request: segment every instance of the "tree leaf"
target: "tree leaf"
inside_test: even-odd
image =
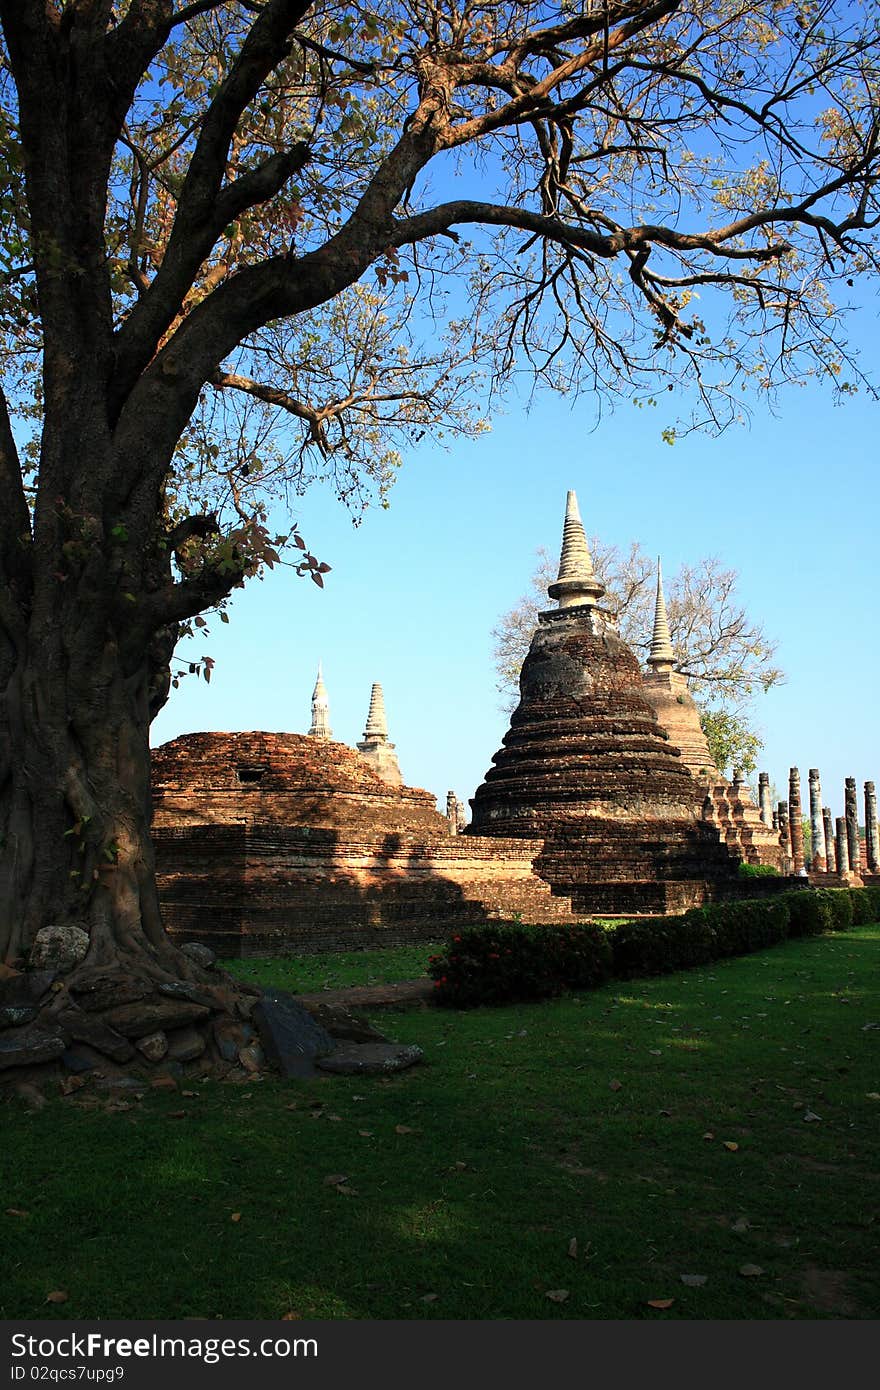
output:
[[[62,1304],[68,1301],[69,1295],[67,1291],[59,1290],[54,1290],[48,1294],[45,1301],[52,1304]]]
[[[739,1273],[742,1277],[751,1278],[758,1277],[764,1274],[763,1268],[755,1264],[749,1263],[739,1266]]]
[[[622,1084],[618,1079],[613,1079],[609,1084],[609,1089],[614,1092],[616,1092],[622,1089]]]
[[[576,1237],[572,1237],[569,1242],[567,1252],[568,1256],[573,1259],[577,1259],[578,1251],[578,1242]]]
[[[689,1287],[703,1287],[707,1282],[708,1276],[697,1274],[680,1274],[680,1281],[685,1285]]]
[[[239,1223],[242,1218],[242,1212],[236,1212],[231,1214],[230,1218],[231,1222],[235,1223]]]
[[[660,1298],[656,1299],[651,1299],[647,1300],[647,1306],[660,1310],[665,1310],[669,1308],[673,1305],[675,1300],[672,1298]]]
[[[731,1152],[734,1152],[738,1151],[739,1147],[738,1143],[734,1141],[724,1141],[724,1145],[725,1149]]]
[[[566,1301],[570,1295],[568,1290],[563,1289],[547,1290],[545,1296],[547,1299],[556,1303],[562,1303]]]

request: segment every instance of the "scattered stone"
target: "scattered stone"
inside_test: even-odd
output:
[[[181,951],[194,961],[205,969],[213,968],[217,958],[216,953],[206,945],[196,942],[185,942],[180,946]]]
[[[0,1069],[16,1066],[26,1066],[53,1060],[60,1057],[65,1049],[65,1041],[60,1035],[33,1028],[17,1030],[0,1034]]]
[[[34,1004],[6,1004],[0,1006],[0,1028],[19,1027],[30,1023],[38,1016],[39,1010]]]
[[[0,1006],[25,1006],[36,1005],[49,991],[58,974],[56,970],[38,970],[25,972],[12,972],[6,977],[0,978]]]
[[[48,1103],[46,1098],[36,1085],[26,1082],[18,1082],[14,1087],[15,1092],[25,1103],[29,1110],[36,1111],[44,1109]]]
[[[422,1050],[417,1044],[384,1043],[348,1044],[338,1047],[332,1054],[317,1058],[317,1066],[323,1071],[335,1074],[355,1075],[360,1074],[387,1074],[403,1070],[420,1061],[423,1055]]]
[[[150,1084],[152,1089],[163,1090],[178,1090],[177,1081],[173,1076],[166,1072],[153,1078]]]
[[[50,968],[64,974],[68,973],[84,960],[88,952],[90,941],[88,932],[79,927],[69,924],[44,927],[37,932],[30,952],[29,963],[33,970]]]
[[[236,1009],[242,1019],[246,1021],[250,1020],[257,1003],[258,999],[251,996],[244,996],[236,999]]]
[[[329,1055],[335,1049],[335,1041],[326,1030],[317,1023],[293,995],[282,991],[265,991],[253,1011],[253,1018],[267,1057],[287,1077],[313,1075],[315,1059]]]
[[[181,1063],[194,1060],[204,1053],[206,1046],[206,1041],[200,1032],[190,1025],[171,1033],[168,1037],[168,1053],[171,1058]]]
[[[238,1049],[238,1059],[245,1070],[251,1073],[259,1072],[265,1064],[266,1059],[262,1048],[256,1043],[252,1043]]]
[[[70,991],[76,998],[80,1007],[87,1012],[100,1012],[146,998],[154,992],[154,986],[146,980],[117,969],[106,969],[89,973],[86,977],[71,984]]]
[[[366,1019],[353,1013],[344,1004],[327,1004],[319,1002],[310,1002],[303,1005],[312,1018],[334,1038],[357,1043],[378,1042],[387,1042],[387,1038]]]
[[[145,1082],[129,1075],[115,1075],[111,1076],[101,1076],[96,1079],[96,1085],[98,1089],[126,1094],[143,1094],[145,1089]]]
[[[186,1001],[179,1001],[151,999],[123,1005],[105,1013],[105,1022],[120,1033],[129,1038],[138,1038],[159,1031],[181,1027],[208,1018],[210,1011],[207,1007]]]
[[[159,1031],[138,1038],[135,1044],[137,1048],[148,1061],[155,1062],[162,1060],[168,1051],[168,1040],[164,1032]]]
[[[69,1040],[86,1044],[105,1056],[118,1063],[125,1063],[135,1054],[132,1046],[127,1040],[101,1020],[73,1007],[59,1012],[56,1019]]]

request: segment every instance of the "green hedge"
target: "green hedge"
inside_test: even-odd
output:
[[[592,988],[613,976],[622,979],[663,974],[762,949],[791,937],[806,937],[880,919],[880,887],[856,889],[799,889],[760,899],[713,904],[690,910],[681,916],[634,919],[605,929],[589,924],[566,927],[495,923],[456,932],[443,952],[430,958],[428,973],[434,980],[436,1002],[456,1007],[537,999],[555,995],[567,988]]]

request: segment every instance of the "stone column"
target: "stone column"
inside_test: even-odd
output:
[[[821,801],[820,775],[818,769],[809,769],[810,818],[812,843],[811,860],[811,869],[815,872],[825,873],[827,869],[827,855]]]
[[[794,874],[799,874],[805,868],[804,853],[804,845],[799,768],[790,768],[789,789],[789,830],[792,854],[792,870]]]
[[[777,812],[779,835],[779,841],[782,852],[782,873],[787,874],[791,873],[791,845],[789,829],[788,803],[783,800],[777,803]]]
[[[845,778],[845,819],[846,823],[849,869],[854,873],[859,873],[861,866],[861,857],[858,830],[858,813],[856,783],[855,778]]]
[[[769,773],[760,772],[758,782],[758,789],[760,816],[763,823],[770,829],[773,824],[773,815],[771,802]]]
[[[849,872],[847,821],[845,817],[838,817],[835,822],[836,828],[836,845],[837,871],[839,875],[844,876]]]
[[[450,833],[457,834],[459,829],[458,808],[459,804],[455,793],[451,790],[447,791],[446,808],[446,816],[450,825]]]
[[[830,807],[823,807],[822,813],[826,850],[826,868],[828,873],[835,873],[837,869],[834,828]]]
[[[869,873],[877,873],[880,868],[880,839],[878,837],[877,802],[874,781],[866,781],[864,785],[865,808],[866,848],[867,869]]]

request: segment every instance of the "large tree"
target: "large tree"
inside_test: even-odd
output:
[[[737,594],[737,574],[709,555],[694,564],[684,564],[664,584],[676,669],[686,677],[700,711],[701,721],[716,768],[724,775],[737,768],[748,774],[755,770],[761,740],[754,728],[754,697],[784,679],[782,670],[773,663],[777,646],[766,634],[761,624],[748,615]],[[622,638],[646,659],[650,648],[656,590],[656,563],[638,542],[632,542],[626,551],[591,536],[589,545],[596,573],[607,588],[601,604],[615,615]],[[519,696],[519,674],[541,609],[547,606],[547,587],[556,577],[556,566],[546,550],[540,549],[528,592],[501,616],[493,632],[497,687],[507,708],[513,708]]]
[[[92,939],[86,967],[123,958],[171,975],[185,968],[160,923],[148,829],[150,710],[165,697],[169,656],[178,633],[274,556],[260,484],[295,490],[318,462],[347,494],[371,471],[381,489],[398,450],[434,424],[471,429],[466,387],[479,368],[493,385],[526,365],[553,388],[649,398],[684,383],[684,424],[722,423],[739,412],[743,391],[818,374],[849,390],[860,380],[840,326],[849,281],[876,270],[879,28],[869,6],[834,0],[571,0],[558,6],[507,0],[380,0],[370,6],[306,0],[0,0],[3,403],[0,407],[0,955],[17,959],[43,923],[85,923]]]

